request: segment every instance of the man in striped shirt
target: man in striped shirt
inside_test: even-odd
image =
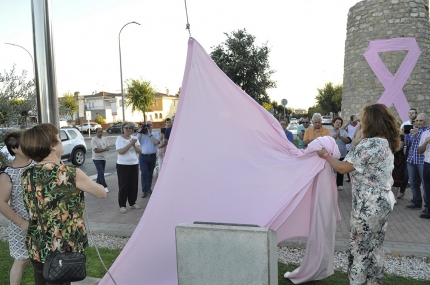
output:
[[[419,145],[422,133],[428,129],[426,118],[426,114],[423,113],[418,115],[415,121],[417,125],[417,128],[412,129],[409,134],[405,134],[405,145],[409,147],[409,153],[407,159],[407,166],[411,188],[413,197],[411,205],[406,206],[407,209],[421,210],[423,201],[420,187],[424,182],[423,169],[424,171],[424,155],[418,152]],[[426,194],[424,191],[424,199],[426,202]],[[425,211],[429,205],[427,205]]]

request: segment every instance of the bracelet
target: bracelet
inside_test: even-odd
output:
[[[328,152],[323,155],[323,159],[324,159],[328,158],[326,157],[329,156],[329,153]]]

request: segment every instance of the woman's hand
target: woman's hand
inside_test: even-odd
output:
[[[324,154],[328,153],[327,152],[327,150],[323,148],[322,150],[317,151],[318,156],[321,158],[323,158]]]
[[[28,232],[28,228],[29,222],[24,220],[22,220],[24,221],[20,223],[19,226],[23,232],[27,234]]]

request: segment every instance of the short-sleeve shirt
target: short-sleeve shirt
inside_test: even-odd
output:
[[[154,144],[149,136],[150,135],[143,134],[139,134],[138,139],[139,137],[139,142],[142,149],[142,154],[154,154],[157,152],[157,148]],[[156,132],[151,132],[151,135],[156,139],[159,141],[159,134]]]
[[[351,149],[343,160],[351,163],[355,169],[355,171],[351,172],[351,177],[353,189],[359,196],[361,191],[364,195],[371,194],[377,195],[384,194],[388,194],[394,182],[392,175],[392,171],[394,167],[394,156],[389,147],[389,144],[387,140],[382,138],[364,138],[359,144]]]
[[[297,129],[297,135],[302,133],[302,131],[304,132],[306,131],[306,127],[302,126],[304,125],[299,125]],[[299,142],[298,147],[300,149],[304,149],[307,147],[305,146],[304,145],[303,140],[298,137]]]
[[[84,198],[84,193],[80,190],[76,188],[76,167],[72,166],[60,165],[52,163],[46,163],[46,164],[31,166],[23,173],[21,180],[24,202],[26,209],[29,213],[29,225],[26,240],[27,249],[30,259],[43,263],[46,259],[49,251],[58,251],[63,252],[63,247],[66,243],[71,246],[73,252],[83,252],[84,248],[88,246],[88,242],[83,215],[85,207]],[[40,228],[36,206],[39,208],[47,239],[45,239]],[[33,190],[30,181],[31,168],[33,171],[33,177],[36,193],[37,205],[34,204]]]
[[[315,130],[315,128],[313,126],[306,129],[303,140],[306,141],[315,139],[319,137],[327,136],[331,136],[330,130],[327,128],[322,126],[320,130]]]
[[[172,127],[170,127],[166,129],[165,133],[164,138],[168,140],[170,139],[170,135],[171,133]]]
[[[102,150],[100,149],[105,149],[109,144],[108,139],[105,137],[98,138],[97,136],[91,140],[92,154],[92,159],[95,160],[106,160],[106,152],[101,152],[97,153],[93,150],[97,149]]]
[[[430,130],[427,130],[421,134],[421,138],[419,144],[419,146],[422,146],[424,143],[426,139],[426,138],[430,137]],[[430,144],[428,144],[424,153],[424,162],[429,163],[430,163]]]
[[[294,142],[294,137],[292,133],[293,132],[288,131],[290,130],[285,130],[285,133],[288,140],[292,143]]]
[[[124,165],[134,165],[138,164],[138,157],[134,147],[132,147],[124,154],[119,154],[118,152],[117,164]],[[137,138],[133,136],[128,140],[124,139],[122,136],[118,136],[115,143],[116,147],[116,150],[124,148],[125,146],[129,144],[131,139],[136,138],[137,140]],[[135,144],[136,145],[140,146],[140,143],[138,139]]]

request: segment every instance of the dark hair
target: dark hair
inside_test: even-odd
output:
[[[32,128],[27,130],[22,134],[21,139],[21,144],[20,144],[22,152],[28,157],[37,162],[41,161],[48,156],[51,152],[51,147],[55,146],[59,143],[61,143],[57,135],[59,133],[58,129],[55,125],[48,123],[37,125]]]
[[[166,118],[165,122],[170,122],[172,120],[170,118]]]
[[[20,144],[21,137],[23,132],[21,131],[11,131],[6,134],[4,139],[4,143],[7,148],[8,151],[11,156],[15,156],[15,152],[12,151],[12,149],[17,148],[19,148]]]
[[[418,114],[416,109],[414,108],[410,108],[410,110],[414,110],[416,114]]]
[[[309,115],[305,115],[301,117],[303,118],[301,119],[309,119]]]
[[[388,140],[389,146],[392,152],[394,153],[398,151],[400,136],[399,125],[396,119],[392,114],[390,110],[383,104],[373,104],[363,108],[361,113],[362,123],[362,133],[365,138],[382,137]]]
[[[343,119],[342,118],[338,116],[338,117],[333,118],[332,120],[332,124],[334,127],[334,123],[338,120],[342,121],[341,122],[341,125],[343,125]]]

